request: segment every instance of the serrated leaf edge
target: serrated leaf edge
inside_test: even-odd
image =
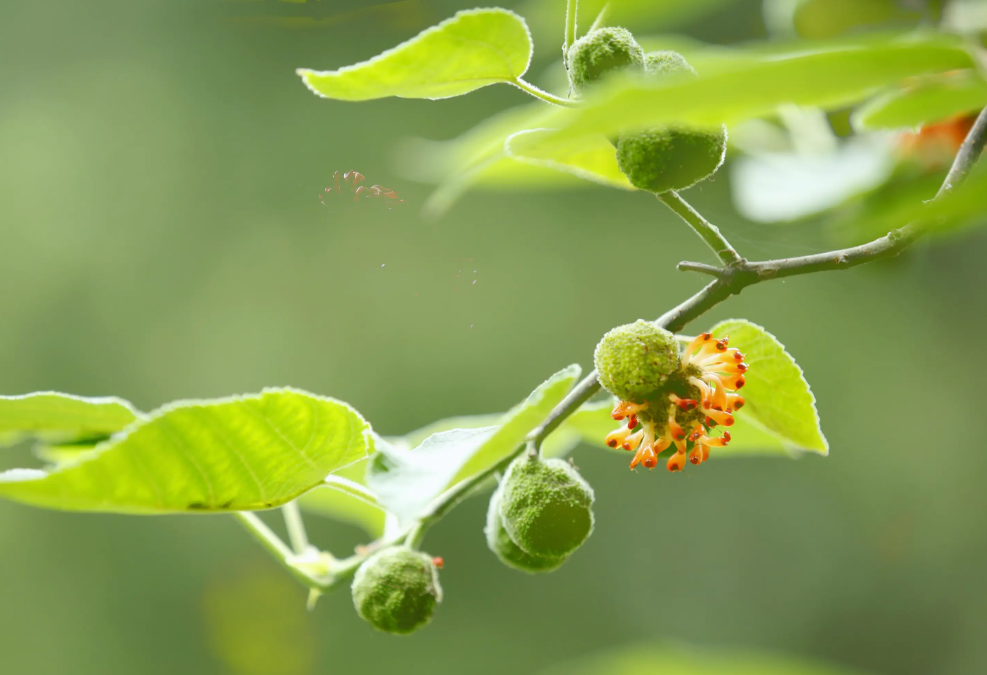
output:
[[[812,448],[803,448],[798,444],[760,425],[764,431],[770,433],[784,442],[805,452],[810,452],[828,457],[830,448],[828,440],[822,430],[820,417],[816,403],[816,398],[801,367],[795,358],[787,350],[777,337],[760,325],[745,319],[728,319],[720,322],[709,331],[714,334],[725,324],[732,323],[740,323],[747,324],[757,329],[776,343],[785,355],[790,358],[807,390],[818,433],[823,443],[823,450]],[[749,416],[745,416],[745,421],[750,422],[754,419]]]

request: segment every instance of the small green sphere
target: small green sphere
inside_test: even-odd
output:
[[[569,49],[567,59],[570,84],[575,92],[582,93],[588,85],[598,81],[602,76],[624,69],[644,72],[644,52],[631,33],[625,29],[617,27],[607,27],[595,30],[575,41]]]
[[[553,571],[562,565],[568,557],[545,557],[528,554],[523,550],[511,539],[504,526],[501,511],[501,500],[502,490],[499,486],[491,498],[489,505],[485,530],[488,546],[504,564],[515,569],[534,574]]]
[[[544,460],[524,454],[508,467],[502,483],[501,510],[503,525],[510,539],[525,552],[531,555],[550,558],[566,557],[578,548],[591,534],[594,524],[592,508],[594,497],[592,488],[567,461],[559,459]]]
[[[677,52],[668,50],[658,51],[650,52],[645,55],[645,71],[648,76],[658,76],[680,74],[688,74],[696,76],[697,72],[686,60],[682,55]]]
[[[674,336],[669,332],[648,321],[639,320],[634,323],[617,327],[605,334],[596,347],[594,358],[601,385],[620,400],[641,403],[649,395],[664,385],[670,375],[680,368],[679,351]]]
[[[430,621],[435,605],[442,600],[442,592],[438,579],[437,569],[428,555],[403,546],[387,548],[377,553],[363,563],[356,572],[352,585],[352,593],[355,607],[359,615],[376,629],[393,634],[410,634]]]
[[[707,178],[717,171],[724,161],[727,142],[726,126],[714,131],[679,127],[660,127],[622,133],[618,139],[617,150],[618,166],[632,184],[639,189],[655,193],[685,189]]]

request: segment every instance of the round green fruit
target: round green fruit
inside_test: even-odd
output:
[[[668,50],[658,51],[650,52],[645,55],[645,71],[648,76],[659,76],[677,74],[687,74],[696,76],[697,72],[686,60],[682,55],[677,52]]]
[[[525,552],[511,539],[504,526],[501,511],[501,502],[502,490],[499,486],[491,498],[489,505],[485,530],[488,546],[504,564],[515,569],[534,574],[553,571],[562,565],[566,561],[567,557],[545,557],[533,555]]]
[[[666,126],[623,132],[617,140],[617,165],[635,188],[655,193],[684,189],[712,175],[723,163],[726,150],[726,128],[711,130]],[[649,52],[644,59],[647,76],[656,78],[671,75],[683,75],[696,76],[696,72],[680,53],[672,51]]]
[[[711,176],[723,163],[726,151],[727,135],[725,126],[713,131],[680,127],[658,127],[620,134],[617,146],[617,164],[634,187],[657,194],[671,190],[683,190]]]
[[[634,323],[617,327],[605,334],[596,347],[594,359],[600,382],[604,388],[620,400],[641,403],[649,395],[664,385],[670,376],[680,368],[679,350],[673,334],[651,322],[639,320]]]
[[[644,52],[631,33],[625,29],[617,27],[608,27],[594,30],[574,42],[568,50],[567,63],[570,83],[575,93],[582,93],[587,86],[598,81],[604,76],[620,70],[644,71]]]
[[[437,569],[428,555],[403,546],[387,548],[377,553],[364,562],[356,572],[352,585],[352,593],[355,607],[359,615],[376,629],[393,634],[410,634],[430,621],[436,604],[442,600],[442,592],[438,579]]]
[[[502,481],[501,507],[502,523],[511,541],[527,554],[544,558],[561,558],[570,555],[590,536],[594,525],[592,506],[594,499],[593,490],[570,463],[559,459],[544,460],[524,454],[512,463]]]

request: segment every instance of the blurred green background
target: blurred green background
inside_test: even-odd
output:
[[[424,221],[417,211],[431,189],[394,173],[392,155],[404,137],[451,138],[493,112],[527,101],[517,89],[496,86],[447,102],[388,100],[350,104],[320,100],[300,86],[294,67],[333,68],[369,57],[470,4],[455,0],[321,2],[308,8],[271,2],[168,1],[53,3],[12,1],[0,10],[0,393],[54,389],[85,395],[120,395],[146,410],[176,398],[213,397],[287,384],[348,400],[384,434],[402,433],[447,415],[505,411],[554,371],[574,361],[588,368],[598,336],[616,324],[656,316],[697,289],[704,280],[674,270],[679,259],[709,260],[703,244],[650,198],[591,187],[578,191],[467,194],[440,222]],[[798,359],[814,389],[831,450],[830,458],[723,460],[680,474],[628,472],[626,458],[580,447],[574,459],[597,490],[597,532],[560,572],[536,579],[505,568],[486,548],[482,532],[486,500],[467,501],[430,534],[425,549],[445,558],[445,600],[431,627],[409,639],[376,634],[356,617],[345,591],[322,599],[311,615],[304,610],[305,593],[228,516],[130,517],[63,514],[0,502],[0,671],[17,675],[227,673],[246,675],[372,672],[447,674],[534,673],[557,662],[641,641],[671,640],[699,647],[737,646],[783,652],[883,675],[987,672],[987,583],[979,573],[987,563],[987,458],[977,422],[985,368],[974,346],[986,329],[987,235],[976,233],[923,246],[890,263],[758,286],[723,305],[691,328],[739,315],[768,327]],[[725,171],[687,194],[751,258],[821,251],[832,243],[820,228],[756,225],[735,215]],[[765,37],[760,2],[744,0],[674,24],[648,26],[723,44]],[[317,200],[335,170],[352,169],[401,193],[406,209],[329,209]],[[315,518],[310,533],[316,542],[342,555],[361,539],[356,529]],[[535,81],[558,63],[563,1],[556,29],[536,29]],[[1,468],[35,462],[23,446],[4,455]]]

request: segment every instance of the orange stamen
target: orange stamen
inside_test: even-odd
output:
[[[605,442],[608,446],[615,449],[623,444],[625,439],[630,435],[631,431],[625,427],[621,427],[607,435]]]
[[[635,415],[648,407],[648,403],[638,404],[627,401],[618,401],[615,405],[611,413],[612,418],[619,421],[624,419],[630,415]]]
[[[732,426],[734,422],[733,414],[720,410],[708,409],[704,411],[709,419],[712,419],[717,425]]]

